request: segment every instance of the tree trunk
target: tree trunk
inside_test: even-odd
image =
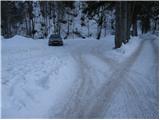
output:
[[[86,22],[88,23],[87,27],[88,31],[88,37],[90,37],[90,29],[88,28],[90,28],[89,24],[89,20]]]
[[[28,35],[28,28],[27,17],[25,17],[26,30],[26,35]]]
[[[28,35],[31,36],[31,23],[29,18],[28,23]]]
[[[129,2],[125,1],[119,1],[121,2],[117,2],[116,9],[116,27],[115,42],[115,48],[120,48],[122,44],[122,41],[125,45],[129,40],[130,38],[130,34],[131,20],[131,10],[130,12],[131,6],[130,6],[131,4]]]
[[[133,18],[133,36],[137,36],[137,18]]]
[[[104,17],[102,13],[101,14],[98,25],[98,32],[97,39],[100,39],[101,35],[102,28],[103,22],[103,18],[104,20],[103,16]]]
[[[122,41],[125,45],[127,42],[127,40],[128,36],[127,38],[128,32],[128,23],[127,25],[128,21],[128,8],[127,4],[128,6],[127,1],[123,1],[122,4],[122,12],[121,10],[122,14],[121,12],[122,22],[121,20],[122,24],[121,22],[121,29],[124,31],[121,31],[122,37]]]
[[[69,31],[70,27],[70,23],[69,18],[69,13],[68,16],[68,23],[67,30],[68,28],[67,33],[67,37],[68,37],[70,30]]]
[[[105,17],[104,22],[105,20],[104,25],[104,35],[106,38],[107,32],[107,22]]]
[[[34,26],[34,21],[32,17],[31,21],[32,19],[32,37],[34,38],[35,31]]]
[[[131,20],[132,13],[131,10],[131,3],[127,2],[127,9],[126,7],[127,13],[127,21],[126,25],[127,23],[127,27],[126,30],[127,28],[126,33],[126,43],[129,42],[130,36]]]
[[[121,30],[121,11],[122,3],[121,2],[117,2],[116,7],[116,22],[115,27],[116,25],[115,34],[115,48],[120,48],[122,44]]]
[[[154,24],[153,33],[155,33],[157,29],[157,19],[154,19]]]
[[[98,29],[99,29],[98,35],[97,36],[98,41],[99,40],[101,36],[102,25],[100,25]]]
[[[150,21],[149,16],[144,16],[146,15],[142,16],[142,21],[141,19],[142,25],[142,34],[145,33],[147,33],[150,29]]]

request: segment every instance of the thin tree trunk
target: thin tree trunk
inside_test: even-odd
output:
[[[29,33],[28,31],[30,37],[31,35],[31,21],[30,18],[28,22],[29,22],[28,26],[29,24]]]
[[[26,15],[25,19],[26,31],[26,35],[28,35],[28,26],[27,21],[27,17]]]
[[[121,21],[122,19],[121,24],[121,29],[124,31],[121,31],[122,36],[121,34],[122,38],[122,41],[125,45],[127,42],[127,36],[128,28],[127,30],[128,24],[127,25],[128,18],[127,20],[128,16],[127,18],[128,14],[127,5],[127,1],[122,1],[122,5],[121,10],[122,8],[121,13]]]
[[[70,27],[69,23],[70,25],[69,17],[69,13],[68,15],[68,23],[67,30],[68,28],[67,33],[67,37],[68,37],[70,30],[69,32]]]
[[[106,38],[107,32],[107,22],[105,17],[105,19],[104,22],[105,20],[104,25],[104,35]]]
[[[33,18],[31,19],[32,23],[32,37],[34,38],[35,31],[34,28],[34,22]]]
[[[87,25],[88,31],[88,38],[90,35],[90,31],[89,27],[90,29],[89,23],[89,19],[88,22],[88,27]]]
[[[101,34],[103,23],[104,19],[103,21],[104,17],[104,15],[101,13],[100,19],[98,25],[98,32],[97,39],[100,39],[101,35]]]

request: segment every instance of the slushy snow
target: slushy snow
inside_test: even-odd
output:
[[[9,39],[5,39],[1,37],[2,45],[2,118],[158,118],[158,41],[158,37],[150,34],[146,34],[138,37],[132,37],[128,44],[124,45],[118,49],[113,49],[114,43],[114,36],[108,36],[99,40],[93,38],[64,40],[64,46],[58,47],[48,47],[48,39],[39,39],[35,40],[17,35]]]

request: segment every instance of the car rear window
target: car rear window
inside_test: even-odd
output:
[[[50,39],[57,38],[62,38],[58,35],[52,35],[51,34]]]

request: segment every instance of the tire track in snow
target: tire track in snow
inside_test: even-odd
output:
[[[66,103],[63,108],[61,112],[56,115],[52,116],[49,117],[53,118],[51,117],[58,118],[77,118],[81,117],[82,114],[83,116],[84,108],[83,110],[84,106],[85,105],[81,104],[86,94],[86,92],[90,93],[90,92],[93,88],[93,84],[91,79],[90,76],[89,76],[85,73],[88,72],[90,68],[85,64],[83,60],[82,55],[77,55],[79,56],[73,55],[71,56],[77,61],[79,68],[79,75],[77,80],[75,80],[75,85],[77,86],[73,86],[70,91],[71,91],[70,98]],[[88,87],[89,86],[91,87]]]
[[[87,116],[91,116],[88,118],[101,118],[105,113],[103,111],[106,109],[104,108],[109,108],[111,104],[110,104],[114,96],[113,97],[114,92],[118,91],[119,88],[123,86],[123,84],[127,81],[129,77],[128,74],[125,74],[125,71],[130,71],[130,69],[135,62],[139,55],[140,55],[142,48],[143,50],[144,43],[145,41],[143,40],[140,44],[135,52],[131,55],[130,56],[127,60],[121,63],[120,62],[120,66],[115,68],[115,71],[111,74],[109,78],[107,78],[111,81],[109,83],[107,82],[97,91],[95,96],[98,96],[100,93],[100,95],[101,96],[97,97],[101,99],[97,99],[92,108],[92,111],[89,112]],[[135,93],[137,92],[133,91],[131,91]],[[106,112],[107,114],[107,111],[105,111]],[[98,111],[97,109],[98,107]]]
[[[130,116],[130,117],[139,118],[147,118],[147,116],[151,118],[154,117],[155,117],[156,113],[155,115],[154,112],[150,113],[143,112],[147,110],[143,109],[144,108],[148,107],[149,106],[152,107],[154,106],[150,106],[151,104],[151,101],[150,101],[145,98],[142,99],[140,94],[137,92],[141,92],[143,91],[137,91],[135,87],[138,87],[136,86],[132,86],[134,85],[130,83],[130,81],[135,79],[131,78],[131,76],[127,73],[132,72],[133,74],[133,71],[130,69],[137,59],[141,53],[144,48],[144,47],[146,40],[143,39],[142,43],[141,44],[137,50],[135,52],[126,62],[126,64],[124,68],[123,69],[119,68],[123,71],[124,69],[124,74],[123,72],[118,74],[117,77],[113,78],[112,80],[117,78],[117,82],[115,82],[116,80],[114,81],[115,83],[116,84],[112,83],[111,85],[114,85],[111,87],[109,86],[112,91],[115,91],[112,89],[119,89],[116,87],[120,87],[124,88],[124,84],[127,88],[125,93],[129,95],[129,96],[133,98],[136,97],[135,102],[132,104],[134,104],[136,105],[130,108],[138,107],[137,108],[135,112],[134,110]],[[142,104],[142,100],[147,100],[146,102],[150,102],[148,103],[147,104],[148,106],[144,106],[146,105],[146,104]],[[139,75],[137,76],[143,77],[143,76],[134,72],[134,76],[135,75]],[[104,89],[105,89],[105,91],[110,88],[108,88],[102,88],[102,92],[103,90]],[[105,105],[108,107],[109,107],[110,103],[109,105]],[[127,111],[132,111],[132,109],[131,109]],[[135,116],[132,116],[134,112]],[[120,79],[118,79],[118,76],[119,76]],[[110,99],[111,101],[111,97],[109,97]],[[118,85],[115,85],[117,84],[118,82]],[[107,100],[106,100],[107,102],[109,101]],[[139,113],[137,112],[138,110],[139,112]],[[128,115],[127,119],[129,117]],[[127,91],[129,90],[130,92]],[[112,94],[111,96],[113,97]],[[122,82],[123,80],[123,84]],[[145,93],[141,93],[143,94]],[[149,109],[151,109],[150,107]],[[140,115],[141,113],[141,117]],[[115,73],[116,75],[116,72]],[[142,87],[143,89],[143,86]],[[133,95],[130,95],[131,94]],[[152,104],[153,105],[153,102]],[[136,115],[135,113],[136,112]]]
[[[101,118],[105,113],[103,112],[106,107],[110,107],[111,100],[114,98],[113,93],[117,91],[122,85],[122,82],[125,82],[130,77],[126,74],[124,74],[125,71],[129,71],[132,66],[136,60],[142,50],[144,41],[138,46],[138,47],[136,51],[125,61],[118,67],[117,66],[116,67],[114,62],[109,61],[109,64],[111,64],[113,69],[115,69],[113,73],[112,73],[108,79],[106,75],[106,77],[109,81],[109,83],[106,79],[106,83],[99,89],[94,90],[90,87],[86,85],[90,82],[86,83],[90,79],[85,78],[81,81],[81,85],[79,86],[78,91],[74,93],[75,95],[75,96],[73,95],[70,100],[71,101],[72,101],[68,108],[65,113],[65,115],[61,118]],[[89,94],[85,93],[84,93],[83,89],[86,89],[86,86],[88,87],[88,91],[93,95],[89,95],[88,101],[88,103],[86,104],[82,102],[84,102],[83,100],[79,100],[80,97],[86,96]],[[85,69],[88,63],[85,63],[84,59],[80,58],[79,58],[77,63],[80,63],[80,69]],[[108,61],[106,61],[106,58],[102,58],[102,57],[99,59],[103,60],[108,66]],[[136,90],[135,92],[133,88],[131,91],[135,94],[136,94]],[[81,72],[82,76],[86,76],[85,73]],[[100,56],[95,55],[98,57]],[[92,80],[89,81],[91,82]],[[88,112],[87,110],[88,108]]]
[[[157,47],[154,42],[154,41],[158,39],[159,38],[157,38],[153,36],[152,37],[154,38],[150,39],[150,42],[152,46],[152,48],[154,52],[153,51],[154,55],[154,69],[155,73],[154,71],[155,76],[154,74],[155,77],[153,78],[157,84],[155,84],[155,93],[156,91],[155,95],[156,99],[155,97],[156,101],[156,104],[154,108],[153,107],[154,111],[156,111],[155,115],[160,115],[158,114],[159,112],[159,45]],[[152,116],[157,119],[159,116]],[[159,43],[159,41],[157,42]],[[148,38],[149,40],[149,37]]]

